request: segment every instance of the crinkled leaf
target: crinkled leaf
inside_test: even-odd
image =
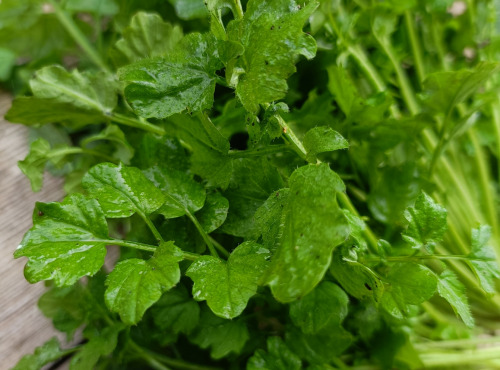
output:
[[[62,203],[37,203],[33,215],[33,226],[25,235],[14,255],[16,259],[24,255],[29,259],[25,269],[25,275],[28,281],[33,283],[43,280],[53,280],[57,286],[71,285],[84,276],[92,276],[102,267],[106,253],[105,245],[108,240],[108,228],[103,211],[96,200],[87,198],[80,194],[76,193],[66,197]]]
[[[268,370],[298,370],[302,369],[302,362],[299,357],[290,350],[280,337],[269,337],[267,340],[267,352],[260,349],[256,351],[252,357],[248,361],[247,366],[247,370],[259,370],[263,369]]]
[[[216,80],[216,72],[221,66],[218,56],[215,38],[210,34],[203,34],[193,33],[184,37],[172,52],[162,58],[148,59],[119,69],[119,77],[128,84],[124,90],[125,96],[136,113],[140,116],[146,118],[165,118],[184,111],[195,112],[211,108],[213,103]]]
[[[228,139],[224,137],[214,125],[208,117],[202,114],[198,114],[195,118],[188,115],[176,115],[171,117],[168,122],[167,130],[189,144],[193,150],[191,157],[191,170],[208,181],[209,186],[226,188],[229,183],[233,169],[232,162],[229,157],[228,153],[230,146]]]
[[[180,333],[190,333],[198,324],[200,316],[200,311],[199,304],[193,300],[184,286],[181,285],[165,293],[156,304],[152,307],[150,311],[153,317],[155,325],[161,329],[170,331],[175,334]]]
[[[106,327],[100,332],[92,336],[89,340],[77,354],[72,357],[70,364],[71,370],[90,370],[95,369],[100,357],[108,355],[114,351],[118,342],[118,334],[125,328],[121,325],[116,325]]]
[[[157,211],[167,218],[173,218],[182,216],[189,213],[192,214],[200,209],[205,205],[206,193],[202,185],[197,182],[189,175],[181,171],[170,169],[166,169],[156,166],[143,172],[150,181],[158,188],[162,191],[165,197],[165,202]]]
[[[157,210],[165,202],[165,195],[149,180],[144,175],[140,170],[134,167],[128,167],[121,165],[116,165],[109,163],[101,163],[91,168],[82,180],[82,185],[92,196],[98,200],[105,213],[106,217],[113,218],[128,217],[137,212],[144,215],[149,214]]]
[[[265,277],[265,281],[270,287],[276,299],[282,302],[290,302],[302,297],[307,294],[320,282],[329,266],[333,249],[349,236],[349,225],[336,200],[336,193],[343,190],[344,185],[337,174],[331,170],[327,164],[304,166],[296,170],[289,179],[290,193],[288,201],[284,211],[284,228],[278,249],[272,259],[270,267]]]
[[[433,111],[438,112],[442,112],[446,115],[458,104],[465,101],[469,97],[495,73],[500,69],[500,64],[495,62],[481,62],[473,70],[466,70],[439,72],[434,73],[428,76],[424,83],[424,101],[427,107]]]
[[[178,262],[182,260],[182,251],[171,242],[167,242],[160,245],[156,250],[153,256],[147,261],[134,258],[125,260],[118,263],[108,277],[106,281],[107,288],[105,295],[106,304],[111,311],[119,313],[121,319],[125,324],[130,325],[136,324],[142,317],[145,311],[159,299],[163,293],[169,290],[179,282],[180,278],[180,271]]]
[[[447,213],[446,209],[438,204],[428,195],[423,191],[416,201],[414,206],[407,208],[404,213],[405,218],[409,222],[407,230],[403,234],[403,238],[414,248],[419,248],[431,243],[433,244],[442,240],[444,234],[447,228]]]
[[[258,111],[259,104],[271,102],[283,98],[288,90],[286,79],[295,72],[295,64],[299,56],[302,55],[309,59],[314,57],[316,50],[316,42],[311,36],[302,32],[303,25],[318,5],[317,1],[308,1],[299,5],[285,1],[278,1],[270,2],[259,0],[252,0],[247,3],[246,11],[243,19],[232,21],[227,28],[228,40],[242,43],[244,47],[243,56],[232,59],[227,65],[226,76],[229,83],[236,87],[236,93],[246,109],[252,112]]]
[[[266,157],[255,159],[242,159],[234,160],[232,164],[233,168],[233,175],[230,181],[229,188],[223,195],[229,200],[229,211],[227,219],[222,227],[222,231],[231,235],[239,236],[253,239],[256,238],[258,232],[256,228],[254,216],[256,211],[264,202],[268,198],[270,193],[283,187],[283,182],[276,168],[272,166]]]
[[[460,317],[469,328],[474,328],[474,319],[471,313],[466,294],[464,285],[460,282],[455,274],[450,270],[445,270],[438,278],[437,288],[439,295],[449,302],[453,309],[456,315]]]
[[[500,278],[500,270],[497,262],[495,253],[492,247],[488,245],[488,243],[491,237],[491,227],[487,225],[482,225],[477,228],[472,229],[472,245],[471,252],[468,256],[467,263],[474,272],[478,279],[484,291],[490,294],[494,294],[496,290],[495,287],[495,280]]]
[[[337,132],[328,127],[322,126],[324,127],[316,127],[308,131],[304,137],[303,144],[307,152],[307,160],[311,162],[315,162],[318,154],[325,152],[333,151],[341,149],[345,149],[349,147],[348,142]]]
[[[378,303],[384,291],[384,287],[382,282],[372,270],[358,261],[356,250],[348,246],[344,246],[334,251],[332,263],[330,267],[330,272],[344,289],[352,296],[359,299],[370,298]]]
[[[203,256],[196,260],[189,268],[186,273],[193,281],[193,297],[198,301],[207,300],[208,305],[215,314],[224,318],[230,319],[240,315],[245,308],[249,299],[256,293],[259,281],[268,264],[269,251],[255,242],[248,241],[241,244],[232,252],[227,261],[211,256]]]
[[[290,316],[295,325],[301,328],[302,331],[307,334],[313,334],[317,333],[322,329],[331,323],[335,323],[340,325],[347,315],[349,302],[347,294],[337,285],[328,281],[324,281],[308,294],[301,299],[290,304]]]
[[[274,252],[278,246],[284,226],[283,221],[283,216],[284,208],[287,203],[290,192],[288,188],[284,188],[272,193],[269,197],[257,210],[254,217],[257,229],[262,236],[263,245],[271,251]]]
[[[207,308],[201,310],[200,324],[189,338],[193,343],[204,349],[210,348],[211,357],[215,359],[219,359],[224,357],[231,353],[239,354],[242,350],[249,337],[249,332],[244,320],[226,320],[215,315]]]
[[[220,227],[225,221],[227,217],[229,205],[229,201],[223,196],[220,193],[217,192],[213,193],[208,193],[205,204],[201,210],[196,213],[196,217],[203,228],[207,233],[211,233]]]
[[[39,370],[44,366],[65,356],[70,352],[62,350],[61,351],[59,342],[57,338],[53,337],[43,345],[36,348],[33,354],[29,354],[22,357],[22,359],[11,370]]]
[[[159,15],[153,13],[139,12],[132,17],[132,18],[129,26],[122,31],[122,39],[117,42],[115,46],[118,51],[122,54],[121,58],[117,61],[119,65],[125,64],[124,58],[130,63],[147,58],[152,58],[165,55],[176,47],[175,46],[183,37],[182,29],[178,26],[174,26],[169,23],[163,21]]]

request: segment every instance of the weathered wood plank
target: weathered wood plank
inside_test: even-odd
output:
[[[34,348],[41,344],[56,334],[49,320],[44,317],[37,308],[37,300],[44,290],[43,282],[31,286],[24,278],[23,269],[26,259],[14,260],[12,255],[26,230],[31,226],[31,216],[35,201],[53,201],[62,199],[61,180],[47,176],[42,192],[32,193],[29,182],[17,167],[17,161],[23,159],[27,153],[27,129],[20,125],[14,125],[6,123],[3,117],[10,104],[10,96],[0,92],[0,150],[0,307],[0,369],[10,369],[25,354],[33,352]]]

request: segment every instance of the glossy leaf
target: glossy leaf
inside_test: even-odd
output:
[[[180,279],[180,270],[177,263],[183,259],[182,252],[171,241],[160,245],[156,250],[153,256],[147,261],[134,258],[125,260],[118,263],[108,277],[106,283],[107,287],[105,295],[106,304],[111,311],[119,313],[121,319],[125,324],[130,325],[136,324],[142,317],[145,311],[152,305],[159,300],[162,294],[176,285]]]
[[[128,217],[136,213],[147,215],[157,210],[165,201],[165,196],[151,181],[147,179],[139,169],[132,167],[128,167],[121,165],[116,165],[109,163],[101,163],[91,168],[83,178],[82,183],[83,187],[94,197],[98,200],[105,213],[106,217],[113,218]]]
[[[302,362],[299,357],[290,350],[280,337],[269,337],[267,340],[267,352],[260,349],[256,351],[252,357],[248,361],[247,366],[247,370],[267,369],[268,370],[284,370],[282,369],[298,370],[302,369]]]
[[[53,280],[57,286],[71,285],[84,276],[92,276],[102,267],[106,253],[105,244],[109,242],[108,229],[104,213],[96,200],[87,198],[80,194],[76,193],[66,197],[62,203],[37,203],[33,215],[33,226],[25,235],[14,255],[17,259],[23,255],[29,259],[25,269],[25,275],[28,281],[33,283],[43,280]]]
[[[289,179],[290,193],[287,205],[284,210],[284,227],[279,246],[271,261],[271,265],[265,277],[265,281],[270,287],[275,298],[282,302],[291,302],[306,295],[320,282],[329,266],[333,249],[347,238],[349,234],[349,225],[343,213],[336,202],[336,193],[343,190],[343,184],[339,177],[326,164],[305,166],[296,170]]]
[[[439,295],[449,302],[453,309],[456,315],[460,317],[466,325],[470,328],[474,327],[474,320],[470,310],[467,297],[465,293],[465,287],[458,279],[456,275],[450,270],[445,270],[438,278],[437,288]]]
[[[317,155],[324,152],[328,152],[348,148],[349,146],[348,142],[337,132],[328,127],[315,127],[307,132],[303,140],[303,144],[307,152],[307,157],[308,161],[313,162],[316,160]]]
[[[318,5],[317,1],[308,1],[300,6],[285,1],[267,2],[260,0],[253,0],[248,2],[244,18],[230,23],[227,28],[228,40],[243,43],[244,51],[240,58],[236,57],[227,64],[226,77],[229,83],[236,87],[236,93],[245,108],[251,112],[258,112],[259,104],[267,103],[284,98],[288,88],[286,79],[295,72],[295,63],[301,54],[309,59],[314,57],[316,50],[316,43],[312,37],[302,32],[302,27],[308,18]]]
[[[348,309],[348,296],[340,287],[328,281],[324,281],[311,292],[300,300],[290,303],[290,316],[295,325],[301,328],[302,331],[307,334],[313,334],[317,333],[331,323],[335,323],[339,326],[347,315]]]
[[[442,240],[443,236],[447,229],[447,213],[446,209],[438,204],[426,193],[422,192],[416,201],[414,206],[409,207],[405,210],[404,215],[409,224],[407,229],[403,234],[403,238],[414,248],[420,248],[429,244],[433,244]]]
[[[193,281],[193,297],[198,301],[207,300],[208,305],[217,316],[229,319],[236,317],[244,310],[249,299],[256,293],[259,281],[268,264],[269,251],[255,242],[248,241],[241,244],[232,252],[227,261],[211,256],[203,256],[196,260],[189,268],[186,273]]]
[[[495,293],[495,280],[500,279],[500,270],[494,250],[488,244],[491,237],[491,227],[486,225],[482,225],[472,230],[472,245],[471,252],[468,256],[467,263],[474,272],[478,279],[484,291],[490,294]]]
[[[203,228],[207,233],[211,233],[220,227],[225,221],[228,215],[229,201],[219,193],[209,193],[207,196],[206,202],[204,206],[201,210],[197,212],[196,217]]]
[[[221,67],[218,56],[215,38],[209,34],[200,34],[192,33],[185,37],[172,52],[165,57],[145,60],[122,68],[119,72],[120,79],[126,82],[125,95],[135,112],[140,116],[146,118],[165,118],[184,111],[195,112],[212,107],[216,80],[215,72]]]
[[[206,195],[205,190],[202,185],[197,182],[189,175],[181,171],[170,169],[166,169],[156,166],[143,172],[146,176],[156,187],[162,191],[165,198],[165,202],[157,212],[168,218],[173,218],[182,216],[188,213],[192,214],[204,207]]]

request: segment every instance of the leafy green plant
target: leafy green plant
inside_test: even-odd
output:
[[[46,168],[65,177],[66,198],[60,202],[35,204],[33,223],[14,255],[28,258],[24,274],[29,282],[47,281],[48,289],[39,302],[40,308],[69,339],[83,327],[83,342],[65,350],[54,338],[20,361],[15,369],[36,369],[69,355],[71,369],[111,368],[200,369],[229,368],[265,369],[408,368],[460,366],[498,367],[498,348],[463,351],[497,339],[499,291],[498,171],[500,140],[497,49],[498,35],[490,1],[470,1],[462,15],[449,2],[342,1],[226,0],[153,2],[52,0],[44,4],[34,0],[1,2],[0,14],[29,14],[26,23],[14,24],[0,16],[0,53],[29,58],[25,65],[7,64],[0,76],[7,76],[19,92],[5,118],[32,127],[33,138],[28,156],[18,164],[36,192],[42,187]],[[48,19],[68,36],[43,39],[45,53],[28,52],[9,42],[5,34],[35,34]],[[105,263],[109,246],[119,246],[119,260]],[[64,66],[62,49],[77,59],[77,66]]]

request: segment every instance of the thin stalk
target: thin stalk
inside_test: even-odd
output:
[[[497,163],[498,167],[497,169],[499,178],[498,179],[499,183],[500,181],[500,96],[496,96],[498,97],[492,105],[492,113],[495,131],[496,140],[497,148]]]
[[[290,145],[284,144],[277,145],[271,145],[263,148],[259,148],[246,150],[230,150],[228,155],[233,158],[239,158],[258,157],[266,155],[280,153],[287,150],[293,150]]]
[[[421,85],[425,78],[425,72],[421,48],[419,43],[418,38],[416,33],[414,20],[411,12],[407,10],[404,14],[405,22],[407,29],[413,56],[414,60],[414,64],[416,69],[420,85]]]
[[[283,119],[280,115],[275,115],[276,120],[277,118],[278,123],[282,129],[283,133],[283,134],[288,140],[292,146],[293,148],[300,157],[305,160],[306,158],[307,153],[301,141],[298,139],[293,131]]]
[[[220,252],[227,258],[228,258],[230,254],[229,253],[219,242],[209,235],[209,237],[212,243],[215,247]]]
[[[47,154],[47,158],[50,158],[72,154],[86,154],[94,156],[100,157],[107,160],[112,162],[116,162],[117,161],[113,158],[105,154],[101,153],[97,151],[76,147],[72,147],[70,148],[62,148],[53,150]]]
[[[236,14],[234,14],[235,18],[240,19],[242,19],[244,16],[244,14],[241,2],[239,1],[241,0],[233,0],[235,5],[235,10]]]
[[[500,345],[500,336],[495,336],[493,337],[481,338],[463,339],[443,341],[430,341],[427,343],[419,343],[413,344],[417,349],[422,350],[438,348],[457,348],[473,346],[484,344],[496,343]]]
[[[138,215],[144,220],[148,227],[151,231],[155,237],[158,243],[164,242],[164,240],[158,230],[149,217],[141,212],[138,212]]]
[[[108,73],[110,72],[109,68],[101,57],[93,47],[89,41],[86,37],[81,31],[76,24],[69,14],[60,7],[58,3],[54,0],[47,0],[52,6],[59,21],[66,30],[78,45],[81,47],[92,62],[102,70]]]
[[[456,365],[465,366],[463,365],[477,363],[481,361],[494,360],[498,360],[500,357],[500,348],[487,348],[469,352],[451,353],[447,352],[433,353],[422,353],[420,357],[426,368],[431,367],[451,366]]]
[[[190,219],[193,223],[208,247],[211,255],[218,258],[219,256],[216,249],[213,244],[211,239],[198,221],[196,217],[189,212],[187,210],[186,214]]]
[[[157,247],[147,244],[124,240],[120,240],[115,239],[111,240],[107,240],[105,244],[127,247],[145,251],[152,252],[156,251]],[[199,254],[190,252],[182,251],[184,260],[189,260],[193,261],[201,257]]]
[[[152,124],[146,121],[142,121],[138,119],[130,117],[117,113],[113,113],[111,117],[106,117],[115,122],[120,123],[124,125],[136,128],[160,135],[165,135],[165,130],[162,128]]]
[[[421,303],[421,306],[432,319],[439,324],[439,323],[444,324],[449,324],[449,320],[442,312],[437,309],[429,302],[425,302]]]

